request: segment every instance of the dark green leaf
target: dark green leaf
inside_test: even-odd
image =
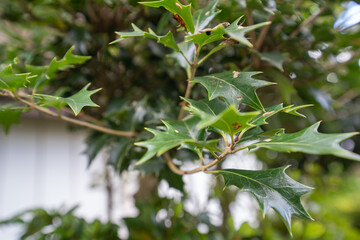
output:
[[[0,71],[0,89],[3,89],[14,92],[14,91],[19,88],[27,86],[26,85],[29,81],[29,77],[30,73],[16,74],[14,73],[11,65],[9,65]]]
[[[256,146],[282,152],[300,152],[312,154],[322,155],[329,154],[344,158],[353,160],[360,161],[360,155],[354,153],[344,149],[340,147],[339,143],[353,136],[359,134],[357,133],[326,134],[317,132],[320,122],[318,122],[313,125],[307,128],[295,133],[285,134],[278,136],[276,136],[254,144],[252,145]]]
[[[256,198],[263,213],[265,215],[270,208],[272,208],[279,213],[290,233],[291,233],[291,217],[294,215],[306,219],[312,219],[301,203],[300,197],[313,189],[309,187],[301,184],[288,177],[285,172],[288,166],[279,168],[267,170],[247,170],[227,169],[215,171],[224,177],[226,186],[234,185],[244,191],[248,191]]]
[[[189,31],[194,34],[194,25],[192,17],[191,9],[191,5],[184,5],[179,2],[180,1],[174,0],[161,0],[157,1],[143,2],[138,2],[146,6],[158,8],[159,7],[163,7],[175,15],[177,14],[183,20],[188,31]]]
[[[259,74],[259,72],[232,72],[227,72],[215,74],[210,75],[201,77],[196,77],[190,81],[197,83],[201,83],[208,91],[208,96],[210,100],[214,99],[218,97],[222,98],[230,104],[235,104],[244,103],[256,109],[260,110],[264,110],[262,105],[256,94],[256,89],[262,87],[274,84],[274,83],[258,80],[253,78],[254,75]]]

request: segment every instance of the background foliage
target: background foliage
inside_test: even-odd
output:
[[[88,83],[92,83],[92,89],[104,88],[91,98],[102,108],[84,108],[88,114],[95,117],[111,128],[142,132],[140,136],[147,136],[143,129],[161,124],[160,120],[176,119],[179,110],[180,96],[184,94],[186,86],[186,72],[176,65],[177,58],[168,56],[169,50],[153,41],[139,38],[114,45],[107,44],[116,39],[114,31],[131,31],[130,26],[133,21],[141,30],[150,27],[162,35],[176,28],[177,23],[170,14],[160,9],[145,8],[135,1],[121,0],[74,1],[66,0],[3,0],[0,4],[0,62],[5,65],[17,59],[19,71],[25,69],[25,64],[46,65],[56,56],[61,58],[73,44],[75,54],[91,56],[91,60],[77,68],[60,72],[45,90],[52,93],[61,88],[63,97],[69,97]],[[247,70],[264,72],[264,80],[277,82],[279,86],[268,86],[259,92],[264,103],[270,107],[281,102],[298,105],[313,103],[314,107],[303,110],[308,119],[300,119],[284,114],[269,120],[273,127],[286,127],[289,132],[295,132],[323,118],[320,132],[348,132],[360,129],[359,67],[360,43],[359,26],[347,27],[343,24],[333,25],[345,8],[347,1],[258,1],[254,0],[240,1],[219,1],[218,9],[222,10],[216,18],[217,23],[225,21],[232,22],[241,15],[246,15],[245,25],[272,20],[271,27],[261,42],[253,42],[254,50],[243,47],[229,47],[213,55],[211,59],[199,68],[199,75],[230,70],[243,71]],[[356,239],[360,234],[360,210],[356,200],[360,195],[356,187],[359,183],[359,164],[329,156],[278,153],[265,149],[257,151],[259,159],[270,168],[291,164],[290,174],[294,179],[315,187],[315,191],[307,198],[307,205],[316,222],[294,221],[293,230],[295,239]],[[131,239],[288,239],[286,229],[277,217],[269,216],[256,229],[244,223],[239,230],[233,227],[228,205],[236,194],[232,189],[220,193],[220,183],[215,183],[212,195],[222,201],[223,225],[219,227],[211,224],[206,212],[198,216],[194,216],[184,210],[183,203],[154,196],[155,187],[148,188],[136,202],[141,214],[137,219],[124,219],[129,229]],[[109,163],[120,173],[127,169],[132,160],[141,158],[143,152],[129,151],[133,140],[95,132],[89,135],[87,153],[90,163],[102,148],[109,148]],[[169,172],[167,166],[159,160],[139,167],[145,178],[166,179],[172,187],[183,190],[181,178]],[[343,147],[359,153],[359,136],[344,142]],[[160,209],[167,209],[171,227],[164,221],[158,222],[155,217]],[[82,222],[71,211],[60,216],[73,222]],[[196,227],[201,223],[209,225],[209,233],[201,234]],[[193,91],[194,98],[206,94],[201,86],[196,86]],[[205,6],[208,1],[192,0],[193,8]],[[104,225],[100,235],[114,231],[113,226]],[[39,214],[34,210],[33,218],[48,219],[48,213]],[[88,229],[95,229],[97,223],[84,223]],[[65,231],[69,227],[61,224],[57,231]],[[197,157],[181,151],[190,160]],[[42,221],[40,228],[53,222]],[[256,40],[261,39],[259,29],[256,33]],[[80,229],[80,233],[86,235],[86,230]],[[181,37],[177,32],[175,39]],[[249,33],[251,43],[253,35]],[[65,235],[57,239],[66,239]],[[32,225],[25,221],[25,226]]]

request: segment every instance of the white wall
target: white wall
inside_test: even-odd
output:
[[[16,125],[10,129],[10,133],[6,135],[0,129],[0,219],[8,218],[26,209],[38,207],[50,209],[63,207],[70,208],[79,203],[78,214],[89,219],[98,218],[106,220],[106,194],[103,188],[91,188],[92,183],[103,171],[102,159],[96,159],[91,167],[87,170],[87,157],[82,153],[85,149],[85,131],[69,132],[65,123],[59,121],[39,119],[23,119],[21,125]],[[13,232],[19,231],[9,228],[0,228],[0,239],[16,239]]]

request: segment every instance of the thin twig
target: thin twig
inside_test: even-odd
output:
[[[196,47],[193,62],[189,65],[191,66],[190,77],[189,75],[186,91],[184,97],[185,98],[189,98],[191,93],[191,90],[193,86],[193,83],[189,80],[195,77],[196,72],[198,65],[198,58],[200,50],[199,46],[197,44]],[[179,122],[181,120],[183,120],[185,112],[185,103],[183,100],[180,112],[178,118]]]
[[[36,110],[52,117],[57,118],[70,123],[81,126],[89,128],[95,130],[113,135],[119,136],[130,137],[135,137],[139,134],[135,132],[120,131],[107,128],[90,123],[68,117],[61,115],[59,116],[58,114],[39,106],[20,97],[12,94],[10,96],[19,101],[30,107],[32,109]]]
[[[290,38],[293,38],[297,36],[301,31],[304,28],[311,23],[324,11],[330,6],[331,2],[330,1],[325,4],[316,12],[308,18],[303,22],[302,23],[295,31],[290,34]]]

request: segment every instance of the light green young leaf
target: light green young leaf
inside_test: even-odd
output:
[[[0,71],[0,89],[4,89],[13,92],[17,89],[23,87],[27,86],[26,85],[29,81],[29,77],[30,73],[17,74],[13,72],[12,66],[10,64]]]
[[[162,36],[158,36],[153,30],[149,28],[147,32],[143,31],[134,24],[132,24],[132,26],[134,30],[133,32],[116,32],[116,34],[120,36],[120,38],[110,43],[111,44],[121,41],[124,39],[131,37],[142,37],[151,38],[157,40],[157,42],[162,44],[167,47],[171,48],[176,51],[179,52],[180,50],[176,43],[172,33],[169,31],[166,35]]]
[[[338,144],[341,142],[353,136],[358,134],[357,132],[336,134],[329,134],[319,133],[318,128],[321,122],[318,122],[313,125],[296,133],[284,134],[270,138],[251,145],[255,146],[265,148],[281,152],[301,152],[311,154],[324,155],[329,154],[344,158],[353,160],[360,161],[360,155],[354,153],[344,149]]]
[[[312,190],[312,188],[299,183],[290,178],[284,171],[290,166],[286,166],[284,167],[267,170],[248,170],[226,169],[215,171],[217,173],[223,175],[225,182],[225,186],[235,185],[237,187],[241,190],[250,192],[256,199],[264,216],[270,208],[272,208],[279,213],[289,232],[291,233],[291,221],[292,215],[294,215],[304,219],[312,220],[311,216],[306,211],[301,202],[300,197]]]
[[[265,110],[256,94],[256,89],[266,86],[274,84],[270,82],[254,79],[253,76],[261,72],[225,72],[201,77],[196,77],[190,81],[197,83],[201,83],[208,91],[208,96],[210,100],[220,97],[227,101],[230,104],[235,104],[244,103],[256,109],[261,110]]]
[[[98,105],[93,102],[90,97],[97,92],[101,90],[102,89],[88,90],[87,90],[90,85],[90,83],[85,86],[85,87],[75,94],[71,96],[66,98],[56,96],[41,94],[37,94],[33,96],[39,99],[39,103],[38,104],[42,106],[51,106],[56,108],[59,110],[63,107],[67,105],[72,109],[75,115],[78,115],[82,108],[86,106],[98,107]]]
[[[253,125],[248,122],[259,113],[257,112],[250,112],[240,113],[233,104],[228,108],[225,103],[218,99],[213,100],[209,101],[205,99],[198,101],[183,98],[191,105],[186,109],[193,114],[200,117],[203,120],[198,124],[198,128],[204,128],[210,126],[214,127],[232,136],[237,133],[245,129],[252,127]]]
[[[52,79],[53,79],[58,71],[63,71],[73,67],[78,64],[82,64],[91,58],[90,56],[81,56],[73,54],[74,47],[73,45],[66,53],[62,59],[58,60],[55,57],[48,66],[40,66],[26,65],[27,70],[33,75],[37,75],[31,78],[29,86],[36,88],[34,89],[40,88],[50,81]]]
[[[297,116],[303,117],[306,118],[306,116],[296,111],[298,110],[306,107],[310,107],[314,105],[312,104],[308,104],[306,105],[302,105],[298,106],[290,105],[286,107],[285,106],[282,110],[283,112]]]
[[[135,145],[147,148],[147,152],[143,156],[137,163],[137,165],[144,163],[156,155],[159,156],[167,151],[184,143],[198,143],[198,138],[202,130],[197,129],[196,126],[201,119],[194,117],[184,121],[163,121],[166,127],[166,131],[160,131],[152,129],[146,128],[146,130],[154,134],[154,136],[152,139],[140,142],[135,143]]]
[[[194,25],[192,17],[191,8],[191,4],[187,5],[185,5],[181,4],[178,0],[159,0],[159,1],[139,2],[139,3],[149,7],[153,7],[157,8],[159,7],[163,7],[175,15],[178,15],[183,20],[188,31],[189,31],[194,34]]]
[[[78,92],[70,97],[62,99],[70,106],[70,107],[77,116],[82,109],[82,108],[86,106],[99,107],[99,106],[92,101],[90,97],[97,92],[101,90],[102,89],[88,90],[87,90],[90,85],[90,83],[88,84]]]
[[[200,29],[201,30],[205,28],[211,21],[220,11],[216,11],[216,7],[218,3],[218,0],[215,0],[207,5],[205,8],[202,8],[198,10],[194,13],[194,23],[195,31],[193,32],[198,33]]]
[[[271,24],[271,22],[265,22],[249,26],[245,27],[239,25],[239,21],[243,18],[241,17],[238,18],[238,19],[233,22],[230,26],[225,29],[225,32],[233,39],[249,47],[253,47],[253,45],[249,42],[245,36],[245,34],[258,28]]]

